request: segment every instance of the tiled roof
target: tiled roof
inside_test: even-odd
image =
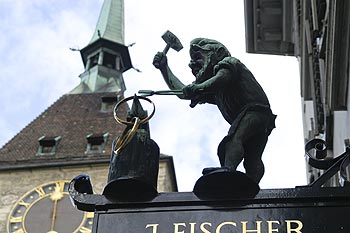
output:
[[[102,161],[107,161],[110,157],[112,143],[116,136],[122,132],[124,126],[119,124],[114,120],[112,112],[101,111],[102,96],[111,96],[111,93],[94,93],[90,94],[68,94],[63,96],[47,109],[0,149],[0,169],[22,166],[34,166],[42,164],[47,165],[61,163],[74,163],[93,161],[97,162]],[[108,132],[108,136],[104,151],[98,154],[92,154],[86,153],[87,144],[87,140],[86,136],[90,134],[104,134]],[[59,142],[56,148],[54,155],[37,155],[39,144],[38,139],[43,136],[50,137],[56,137],[60,136]],[[128,105],[122,105],[118,112],[118,116],[125,118],[128,109]]]

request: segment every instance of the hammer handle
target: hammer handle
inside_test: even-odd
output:
[[[164,54],[168,54],[166,53],[168,52],[170,48],[170,44],[167,44],[163,51]]]

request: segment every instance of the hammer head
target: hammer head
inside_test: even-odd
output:
[[[165,32],[162,36],[163,39],[169,47],[177,51],[180,51],[183,47],[181,43],[177,37],[172,33],[169,30]]]

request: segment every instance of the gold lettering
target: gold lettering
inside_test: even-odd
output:
[[[190,229],[190,233],[195,233],[195,227],[196,223],[189,223],[191,227]]]
[[[278,229],[274,228],[276,229],[273,229],[273,223],[280,224],[280,222],[278,221],[267,221],[268,225],[268,233],[277,232],[278,232]]]
[[[27,203],[22,200],[19,202],[19,205],[26,206],[24,207],[29,207],[30,205],[30,203]]]
[[[58,191],[63,192],[64,191],[65,183],[64,181],[60,181],[56,183],[56,190],[60,190]]]
[[[220,223],[216,229],[216,233],[220,233],[221,229],[224,225],[231,225],[236,226],[236,223],[234,222],[222,222],[221,225]]]
[[[12,223],[17,223],[22,222],[23,218],[22,216],[20,217],[11,217],[9,221]]]
[[[91,233],[91,229],[90,229],[86,227],[81,227],[80,230],[81,233]]]
[[[245,221],[240,222],[242,223],[242,233],[253,232],[261,233],[261,225],[262,221],[256,221],[256,228],[258,229],[254,230],[247,230],[247,223],[249,222]]]
[[[22,228],[20,229],[19,229],[13,232],[14,233],[25,233],[24,229]]]
[[[35,190],[39,195],[40,197],[45,195],[45,192],[42,187],[38,187],[40,188],[36,188]]]
[[[302,233],[301,230],[303,226],[303,223],[301,221],[297,220],[287,220],[285,221],[287,225],[287,233],[291,233],[293,232],[298,233]],[[297,224],[297,228],[293,228],[292,230],[292,223],[293,223]]]
[[[157,233],[158,232],[158,228],[159,224],[147,224],[145,228],[146,230],[148,227],[152,227],[152,233]]]
[[[94,218],[94,212],[85,212],[86,214],[86,218]]]
[[[205,222],[200,225],[200,230],[204,233],[212,233],[204,227],[206,226],[204,225],[212,226],[212,224],[208,222]]]
[[[179,231],[179,226],[183,226],[186,227],[186,224],[184,223],[174,223],[174,233],[184,233],[184,231]]]

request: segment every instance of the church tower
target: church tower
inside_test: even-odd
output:
[[[105,0],[101,12],[95,31],[88,45],[81,50],[81,55],[85,68],[85,72],[80,75],[81,83],[76,88],[71,91],[71,94],[92,93],[115,92],[119,92],[124,93],[125,89],[126,89],[122,74],[124,72],[132,67],[128,47],[124,45],[124,2],[122,1]]]
[[[108,170],[113,140],[121,133],[124,127],[116,123],[113,117],[113,108],[118,101],[124,98],[125,84],[122,74],[132,67],[128,48],[124,43],[124,0],[105,0],[102,7],[96,28],[88,45],[80,50],[85,69],[80,76],[81,83],[71,91],[61,97],[46,110],[24,128],[0,149],[0,232],[32,233],[45,232],[91,232],[93,214],[80,212],[71,206],[67,190],[69,181],[76,176],[84,173],[89,175],[97,193],[101,193],[107,182]],[[158,184],[158,191],[177,191],[175,175],[172,158],[162,155],[160,161]],[[119,109],[118,116],[125,117],[129,108],[125,105]]]

